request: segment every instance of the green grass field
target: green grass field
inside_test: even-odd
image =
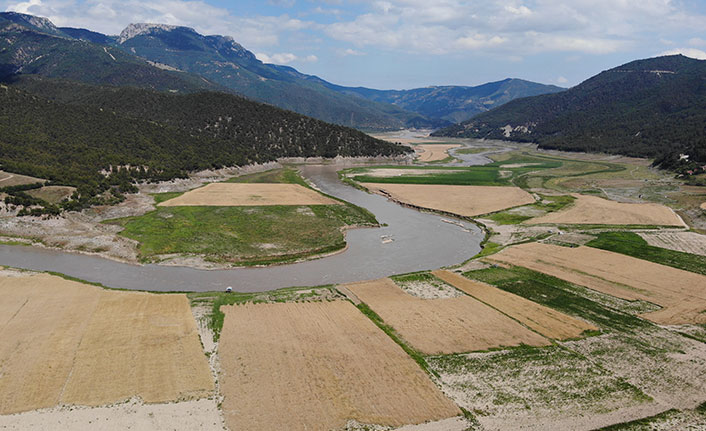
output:
[[[198,255],[211,262],[247,266],[289,262],[311,256],[333,252],[345,248],[345,238],[341,228],[349,226],[367,226],[378,225],[375,217],[367,210],[347,203],[341,205],[217,207],[211,206],[158,207],[154,210],[141,216],[111,220],[106,222],[124,227],[121,235],[139,241],[140,259],[146,262],[160,261],[163,255]],[[295,171],[287,168],[235,178],[240,182],[274,182],[297,183],[308,187]],[[155,202],[162,202],[177,196],[182,193],[164,193],[155,195]]]
[[[540,210],[546,213],[554,212],[562,209],[576,201],[574,197],[569,195],[549,196],[540,195],[541,201],[525,206],[526,208]],[[484,217],[492,220],[501,225],[514,224],[519,224],[534,217],[534,216],[506,210],[491,214]]]
[[[623,254],[661,264],[701,274],[706,275],[706,257],[698,255],[651,246],[641,237],[637,234],[632,232],[601,232],[597,238],[585,244],[589,246]]]

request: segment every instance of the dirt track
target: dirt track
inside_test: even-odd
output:
[[[558,339],[566,339],[579,337],[585,330],[597,330],[598,328],[584,321],[572,317],[513,294],[489,285],[468,279],[460,275],[444,270],[433,271],[434,275],[477,299],[510,316],[532,329],[549,338]]]
[[[0,274],[0,360],[3,369],[0,375],[0,415],[66,404],[99,405],[122,401],[137,395],[147,402],[160,402],[209,396],[214,387],[208,364],[200,345],[195,323],[185,295],[156,295],[143,293],[110,291],[45,274],[22,274],[6,271]]]
[[[219,349],[222,371],[221,388],[224,395],[223,410],[227,425],[234,430],[328,430],[342,428],[350,418],[362,423],[395,426],[444,419],[460,414],[459,409],[439,391],[417,364],[395,343],[348,301],[257,304],[223,307],[226,316]]]
[[[485,258],[493,262],[522,266],[560,278],[598,291],[629,300],[644,300],[665,307],[657,311],[644,314],[642,316],[657,323],[666,324],[706,323],[706,276],[701,275],[611,252],[584,246],[573,248],[537,243],[529,243],[507,248],[496,254]]]
[[[524,224],[593,224],[616,225],[653,225],[686,227],[680,217],[671,209],[663,205],[652,203],[620,203],[592,196],[573,194],[576,199],[573,205],[563,210],[551,213],[525,221]]]
[[[250,206],[275,205],[324,205],[339,204],[339,202],[326,197],[315,191],[296,184],[243,183],[212,183],[202,187],[189,191],[173,199],[160,203],[159,206]]]
[[[516,346],[522,344],[539,346],[549,344],[548,340],[522,326],[508,317],[488,306],[466,295],[454,298],[440,299],[423,299],[407,294],[388,278],[344,285],[370,307],[388,324],[394,328],[403,338],[417,350],[427,355],[446,354],[484,350],[504,346]]]
[[[401,202],[424,208],[438,210],[462,216],[475,216],[497,211],[516,206],[534,203],[534,198],[528,193],[518,187],[442,185],[388,184],[360,183],[365,187],[374,192],[388,196]]]
[[[415,146],[415,150],[421,150],[421,152],[417,151],[418,156],[418,160],[422,162],[429,162],[443,160],[449,156],[448,151],[450,149],[456,148],[462,146],[459,144],[424,144]]]

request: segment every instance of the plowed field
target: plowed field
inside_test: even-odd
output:
[[[273,183],[212,183],[203,187],[192,190],[172,199],[162,202],[158,206],[253,206],[276,205],[322,205],[341,204],[339,202],[324,196],[315,191],[297,184]]]

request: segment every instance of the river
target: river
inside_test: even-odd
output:
[[[397,205],[378,195],[369,194],[341,183],[336,173],[340,166],[330,165],[304,165],[301,174],[322,191],[367,209],[373,213],[384,227],[349,230],[346,234],[348,249],[341,253],[311,261],[260,268],[239,268],[219,270],[205,270],[186,267],[153,265],[136,265],[123,263],[99,257],[25,246],[0,245],[0,265],[39,271],[53,271],[114,288],[157,291],[220,291],[231,285],[234,291],[255,292],[294,286],[312,286],[343,283],[384,277],[396,274],[432,269],[461,263],[480,251],[483,232],[474,224],[428,213],[424,213]]]

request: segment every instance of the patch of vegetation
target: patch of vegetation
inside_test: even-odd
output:
[[[483,244],[482,249],[477,255],[472,258],[476,259],[485,257],[496,253],[500,251],[504,246],[500,244],[488,241]]]
[[[211,307],[211,311],[208,317],[208,326],[214,334],[214,341],[218,341],[223,326],[225,315],[221,310],[221,306],[250,303],[268,303],[285,302],[316,301],[332,299],[340,296],[334,288],[330,285],[310,287],[297,287],[285,288],[273,291],[249,293],[235,292],[228,293],[224,292],[198,292],[188,293],[187,295],[192,305],[206,305]]]
[[[153,197],[155,201],[155,205],[172,199],[184,194],[184,192],[166,192],[164,193],[158,193],[152,194]]]
[[[435,371],[431,369],[422,355],[407,344],[403,340],[392,327],[386,324],[383,319],[366,304],[361,302],[361,303],[357,305],[358,309],[371,320],[394,341],[426,372],[437,377],[439,376]]]
[[[683,252],[666,249],[649,245],[644,239],[637,234],[632,232],[603,232],[598,234],[597,238],[585,244],[588,246],[623,254],[637,258],[669,266],[688,271],[706,275],[706,256],[697,255]]]
[[[568,195],[550,196],[540,195],[541,200],[535,203],[511,210],[507,210],[498,212],[483,216],[481,217],[490,219],[501,225],[518,224],[537,216],[523,214],[518,210],[526,208],[528,211],[537,210],[542,211],[546,214],[560,210],[572,204],[576,199],[572,196]]]
[[[616,298],[609,303],[601,303],[595,300],[597,296],[609,296],[574,285],[561,279],[520,267],[494,267],[463,273],[466,277],[491,284],[500,288],[538,303],[558,310],[567,314],[581,317],[593,323],[602,329],[608,329],[620,331],[638,331],[652,324],[631,314],[633,301],[627,301]],[[643,312],[642,306],[636,311]],[[620,309],[622,304],[627,309]]]

